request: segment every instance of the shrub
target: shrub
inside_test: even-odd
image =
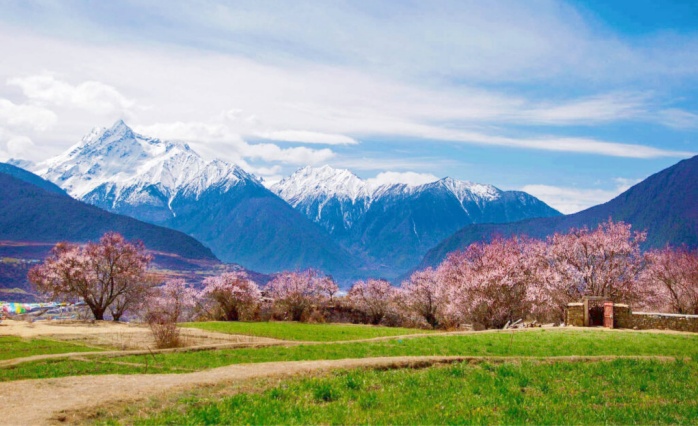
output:
[[[176,347],[181,344],[179,330],[177,323],[184,318],[190,319],[192,310],[195,305],[196,292],[193,288],[189,287],[183,279],[172,279],[167,281],[164,285],[153,290],[148,297],[146,304],[146,320],[149,325],[158,348],[167,348]]]

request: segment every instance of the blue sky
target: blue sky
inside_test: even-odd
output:
[[[108,126],[120,117],[142,134],[187,141],[204,156],[232,161],[272,182],[303,166],[328,164],[349,169],[361,177],[422,182],[446,176],[528,191],[566,213],[606,201],[634,183],[698,151],[698,3],[689,1],[400,1],[226,1],[2,1],[0,8],[0,161],[12,157],[38,161],[64,151],[95,126]]]

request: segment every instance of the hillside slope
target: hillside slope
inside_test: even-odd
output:
[[[507,224],[488,224],[467,226],[441,242],[427,253],[421,263],[420,268],[437,265],[451,251],[464,248],[476,241],[489,240],[494,236],[508,236],[520,234],[541,238],[557,232],[567,232],[570,228],[593,227],[610,218],[632,224],[634,229],[647,231],[647,239],[643,247],[648,249],[668,245],[686,245],[692,248],[698,247],[698,155],[678,163],[649,177],[608,202],[571,215],[549,218],[534,219]]]
[[[8,163],[0,163],[0,173],[6,174],[50,192],[63,195],[67,195],[63,189],[56,185],[26,170]]]
[[[83,242],[98,240],[106,231],[115,231],[121,233],[128,239],[139,239],[151,250],[172,253],[186,258],[215,260],[213,253],[193,238],[177,231],[145,223],[135,219],[111,213],[75,200],[64,194],[48,191],[11,175],[0,172],[0,240],[42,242],[56,242],[60,241]]]

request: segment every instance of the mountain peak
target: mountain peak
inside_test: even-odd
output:
[[[256,180],[236,166],[220,160],[206,161],[185,143],[177,141],[164,141],[136,133],[122,120],[118,120],[108,129],[95,129],[67,152],[43,163],[36,168],[39,174],[62,187],[75,198],[87,199],[97,195],[88,195],[94,192],[107,192],[114,205],[123,201],[122,197],[130,197],[128,203],[152,199],[152,195],[128,195],[156,190],[169,201],[182,189],[198,194],[213,185],[228,188],[241,180]]]
[[[451,177],[446,177],[435,183],[442,186],[454,194],[454,195],[461,203],[465,200],[478,198],[483,200],[492,201],[501,197],[502,191],[494,186],[493,185],[477,183],[455,179]]]
[[[273,185],[270,189],[282,198],[288,201],[293,205],[293,200],[300,200],[309,196],[316,198],[326,198],[335,197],[349,199],[353,202],[361,198],[370,198],[370,190],[368,184],[350,171],[345,169],[336,169],[328,165],[318,167],[307,166],[295,171],[292,175]]]
[[[130,129],[130,127],[122,120],[124,119],[119,119],[112,125],[111,129],[118,129],[125,128]]]
[[[119,119],[113,124],[111,128],[107,129],[103,134],[103,138],[111,136],[112,137],[121,139],[126,138],[134,138],[135,135],[132,129],[121,119]]]

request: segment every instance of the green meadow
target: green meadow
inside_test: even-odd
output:
[[[683,333],[643,332],[596,329],[548,328],[512,331],[492,331],[455,334],[364,326],[273,322],[269,323],[192,323],[185,326],[220,332],[287,340],[280,345],[223,349],[190,350],[134,355],[116,353],[100,354],[93,347],[50,340],[0,337],[0,361],[33,356],[80,352],[79,354],[0,366],[0,381],[76,376],[126,375],[191,373],[230,365],[284,361],[325,360],[409,356],[450,356],[475,357],[462,362],[418,368],[358,369],[309,374],[292,378],[258,380],[220,394],[208,389],[187,390],[161,400],[113,408],[90,419],[99,423],[154,424],[354,424],[359,423],[392,424],[466,423],[471,424],[631,424],[698,424],[698,335]],[[597,359],[573,359],[577,356],[601,357]]]

